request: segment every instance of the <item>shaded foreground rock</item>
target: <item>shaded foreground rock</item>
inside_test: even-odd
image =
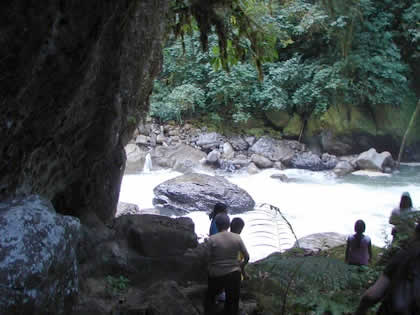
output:
[[[70,312],[79,291],[79,279],[76,255],[76,249],[79,238],[80,225],[79,220],[72,217],[57,214],[49,201],[34,195],[24,198],[0,203],[0,309],[1,314],[66,314]]]
[[[240,213],[254,209],[255,203],[251,196],[244,190],[222,177],[195,173],[191,173],[171,179],[160,184],[154,188],[155,197],[153,203],[155,207],[167,208],[180,213],[187,213],[193,211],[204,211],[211,212],[216,202],[224,202],[228,207],[229,213]]]
[[[143,215],[124,215],[115,220],[114,228],[119,236],[128,240],[128,245],[138,253],[143,256],[156,257],[164,257],[184,254],[188,248],[195,248],[198,244],[197,237],[194,231],[194,224],[191,218],[184,217],[178,218],[171,218],[158,215],[145,214]]]
[[[200,306],[204,297],[204,291],[201,285],[188,294],[191,299],[186,297],[185,289],[192,283],[206,283],[206,265],[203,259],[203,247],[198,245],[193,223],[190,218],[173,218],[157,215],[131,215],[127,214],[114,219],[111,225],[96,225],[90,228],[85,225],[79,251],[81,280],[79,299],[73,310],[73,315],[95,314],[195,314],[192,310]]]

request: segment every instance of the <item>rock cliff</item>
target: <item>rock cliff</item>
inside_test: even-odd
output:
[[[147,110],[153,81],[161,66],[161,45],[167,7],[167,0],[142,1],[132,0],[110,1],[95,0],[87,1],[54,1],[30,2],[18,0],[0,3],[0,138],[0,199],[16,195],[39,194],[51,200],[57,212],[81,217],[87,211],[94,212],[104,221],[113,216],[117,203],[121,179],[125,165],[124,146],[128,141],[138,121]]]

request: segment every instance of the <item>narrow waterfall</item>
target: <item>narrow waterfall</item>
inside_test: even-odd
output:
[[[147,153],[146,158],[145,156],[145,161],[143,169],[143,172],[149,173],[152,169],[153,165],[152,167],[152,161],[150,153]]]

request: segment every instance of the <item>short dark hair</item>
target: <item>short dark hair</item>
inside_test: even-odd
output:
[[[215,219],[215,223],[217,228],[219,232],[223,230],[227,230],[228,229],[230,225],[230,221],[229,216],[225,213],[220,213],[216,215]]]
[[[230,227],[231,232],[235,233],[240,234],[245,224],[244,220],[238,217],[234,217],[231,222]]]

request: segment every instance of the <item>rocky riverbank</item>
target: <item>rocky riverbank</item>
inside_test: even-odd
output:
[[[253,174],[265,168],[276,168],[280,170],[287,168],[293,168],[306,169],[314,171],[331,170],[339,176],[358,170],[370,170],[382,172],[392,172],[395,163],[390,153],[386,151],[379,153],[373,148],[357,155],[345,156],[336,156],[327,152],[314,153],[304,144],[294,140],[279,139],[268,136],[257,137],[250,135],[224,135],[214,131],[209,131],[206,127],[198,128],[189,123],[180,125],[174,124],[160,124],[152,120],[138,125],[131,141],[125,148],[127,157],[126,172],[131,173],[141,172],[144,167],[147,155],[150,154],[153,169],[168,168],[184,173],[188,173],[198,169],[204,170],[243,171]]]

